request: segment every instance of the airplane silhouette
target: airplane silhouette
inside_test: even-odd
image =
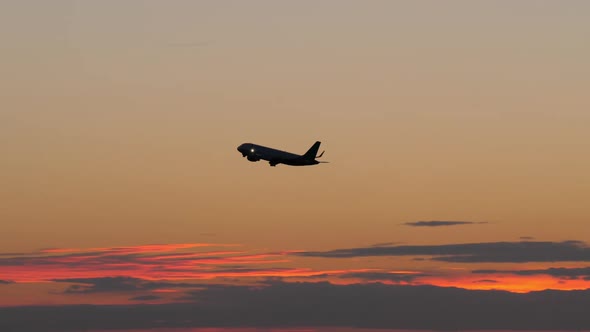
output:
[[[316,141],[308,151],[304,154],[300,155],[250,143],[241,144],[237,149],[241,153],[243,157],[247,157],[248,161],[255,162],[261,160],[269,161],[270,166],[275,166],[278,164],[282,164],[294,166],[300,166],[315,165],[321,163],[326,163],[328,162],[314,160],[321,157],[324,153],[324,150],[320,155],[316,155],[322,142]]]

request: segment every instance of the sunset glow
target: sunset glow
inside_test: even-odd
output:
[[[590,330],[590,1],[382,0],[367,1],[179,0],[30,1],[0,0],[0,314],[0,331],[76,331],[228,327],[289,331],[396,328],[427,331],[520,330]]]
[[[381,283],[387,285],[429,285],[441,287],[454,287],[472,290],[501,290],[520,293],[550,289],[559,290],[576,290],[590,288],[590,280],[579,278],[560,278],[542,274],[526,276],[512,275],[506,273],[474,274],[468,268],[435,270],[431,268],[424,270],[387,270],[386,264],[378,268],[345,268],[315,269],[300,265],[306,262],[292,255],[302,255],[303,250],[276,252],[249,251],[243,246],[202,243],[188,244],[170,244],[131,246],[107,248],[66,248],[44,249],[37,252],[8,254],[0,257],[0,274],[4,280],[17,284],[54,283],[63,289],[69,284],[92,285],[94,281],[106,278],[129,278],[146,281],[164,281],[170,283],[158,288],[149,288],[149,293],[176,294],[182,291],[173,287],[190,288],[190,283],[194,284],[193,288],[198,288],[200,282],[214,283],[226,283],[229,277],[243,284],[255,285],[268,278],[281,278],[287,282],[300,282],[308,280],[315,282],[327,281],[339,285],[349,285],[357,283]],[[85,301],[92,301],[93,297],[103,297],[81,292],[72,292],[67,296],[74,297],[84,295]],[[335,267],[347,263],[324,258],[326,264]],[[228,246],[241,247],[242,251],[214,250]],[[0,305],[9,305],[13,299],[6,297]],[[536,264],[535,269],[541,269],[543,265]],[[123,303],[119,297],[114,303]],[[39,304],[46,302],[40,297]],[[577,268],[570,265],[569,269]],[[513,272],[520,273],[520,269]]]

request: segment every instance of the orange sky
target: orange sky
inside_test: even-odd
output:
[[[239,245],[210,250],[252,254],[281,253],[278,257],[263,258],[263,268],[286,268],[313,274],[324,271],[383,270],[436,271],[442,275],[425,277],[421,282],[447,286],[487,288],[470,273],[483,267],[497,270],[587,266],[582,262],[552,262],[517,264],[452,263],[403,257],[312,258],[283,254],[295,250],[326,251],[342,248],[368,247],[377,243],[421,245],[515,241],[527,236],[534,241],[590,241],[590,173],[590,97],[590,44],[588,40],[590,3],[581,1],[474,2],[470,1],[357,1],[230,2],[216,1],[107,1],[87,2],[62,0],[36,3],[5,1],[0,4],[0,206],[0,253],[32,253],[46,257],[53,256],[43,248],[78,248],[89,251],[118,247],[139,248],[152,244],[202,243]],[[265,163],[247,163],[235,148],[248,141],[302,154],[316,140],[322,141],[328,163],[312,167],[270,167]],[[587,281],[558,279],[547,276],[494,275],[511,290],[586,287]],[[0,292],[10,292],[12,301],[31,292],[26,303],[54,301],[44,285],[0,284]],[[40,282],[39,265],[26,266],[0,265],[0,280]],[[445,227],[409,227],[402,223],[433,220],[469,221],[477,224]],[[115,271],[113,275],[150,277],[135,270],[130,274]],[[81,272],[80,277],[88,278],[106,274]],[[459,267],[466,273],[442,273]],[[70,264],[62,273],[75,275]],[[62,290],[69,285],[51,285]]]

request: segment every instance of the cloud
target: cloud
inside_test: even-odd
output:
[[[5,284],[11,284],[15,282],[8,280],[1,280],[0,278],[0,285]]]
[[[389,246],[397,244],[400,244],[397,242],[383,242],[379,243],[376,243],[370,246],[374,247],[378,247]]]
[[[582,267],[578,268],[555,268],[539,269],[517,270],[475,270],[471,273],[480,274],[508,274],[525,276],[538,275],[547,275],[560,278],[590,278],[590,267]]]
[[[498,283],[498,281],[497,280],[487,279],[483,279],[474,281],[472,282],[476,283]]]
[[[162,297],[154,295],[143,295],[139,296],[133,297],[128,300],[132,301],[152,301],[161,300],[162,298]]]
[[[255,284],[261,279],[270,277],[299,278],[318,276],[327,277],[360,270],[348,269],[318,270],[310,268],[276,266],[289,263],[293,257],[291,251],[274,252],[235,250],[223,250],[236,245],[196,243],[192,244],[165,244],[102,248],[49,248],[27,254],[0,258],[0,275],[5,279],[17,282],[52,282],[73,283],[64,291],[69,294],[82,294],[112,292],[131,292],[166,287],[180,288],[193,287],[197,283],[227,282],[228,278],[240,279],[244,283]],[[190,281],[186,286],[178,283],[181,281]]]
[[[191,244],[164,244],[102,248],[50,248],[22,255],[0,256],[0,276],[18,282],[43,282],[61,279],[117,277],[139,278],[144,279],[193,280],[213,279],[219,277],[264,277],[274,274],[281,276],[311,274],[316,273],[309,269],[277,269],[270,265],[288,262],[289,252],[262,252],[238,250],[213,250],[212,247],[237,247],[234,245],[198,243]]]
[[[482,222],[460,221],[417,221],[415,222],[407,222],[403,224],[403,225],[415,227],[434,227],[447,226],[466,225],[481,224],[485,224],[488,222]]]
[[[188,292],[184,299],[194,301],[190,303],[112,306],[61,306],[0,308],[0,330],[32,330],[59,331],[91,329],[132,329],[217,326],[236,327],[250,326],[267,327],[299,327],[322,326],[404,329],[455,330],[497,329],[512,330],[575,330],[590,329],[590,316],[586,314],[590,303],[590,291],[548,291],[519,294],[500,291],[472,291],[461,289],[430,286],[410,286],[386,285],[378,283],[346,285],[336,285],[324,282],[316,283],[286,283],[275,280],[261,287],[215,285],[201,290]],[[136,300],[152,300],[152,298],[142,297]]]
[[[76,283],[76,285],[69,286],[64,293],[77,294],[102,293],[119,292],[131,292],[179,288],[196,288],[204,284],[180,283],[156,281],[149,281],[137,278],[127,277],[102,277],[100,278],[81,278],[59,279],[51,280],[55,282],[70,283]]]
[[[414,281],[419,278],[428,276],[427,274],[412,272],[382,272],[376,271],[374,272],[358,272],[346,273],[338,276],[339,278],[344,279],[360,279],[366,281],[389,281],[397,283],[408,283]]]
[[[382,256],[428,256],[431,260],[458,263],[511,263],[534,262],[566,262],[585,261],[590,262],[590,249],[585,243],[578,241],[548,242],[539,242],[525,241],[523,242],[499,242],[477,243],[434,245],[413,245],[378,247],[364,247],[323,251],[313,251],[293,253],[297,255],[311,257],[340,258]]]
[[[550,259],[583,259],[588,256],[588,250],[583,242],[568,241],[564,242],[501,242],[434,245],[396,245],[332,250],[323,252],[287,251],[272,252],[256,250],[242,250],[219,248],[204,244],[157,245],[83,249],[51,248],[21,256],[0,257],[0,275],[2,279],[17,282],[57,282],[61,293],[69,294],[67,303],[107,303],[110,298],[113,304],[122,304],[130,297],[156,294],[164,297],[164,301],[172,301],[179,293],[216,284],[259,285],[267,278],[282,278],[286,281],[330,281],[341,284],[384,282],[388,284],[424,284],[461,287],[467,289],[502,289],[519,292],[551,288],[564,289],[580,289],[588,287],[589,283],[583,279],[567,280],[565,276],[557,277],[502,276],[475,274],[468,270],[455,270],[447,268],[437,262],[509,262],[546,261]],[[392,271],[390,261],[383,259],[358,259],[358,269],[351,269],[349,264],[343,261],[341,268],[325,269],[301,267],[313,260],[304,257],[318,257],[333,258],[371,256],[402,256],[418,259],[437,261],[436,266],[420,271]],[[5,305],[21,303],[26,304],[45,302],[44,294],[39,294],[39,300],[3,300]],[[495,279],[499,282],[494,284],[475,283],[479,279]],[[327,266],[341,262],[323,262]],[[169,297],[160,292],[170,292]],[[55,295],[45,294],[49,298]]]

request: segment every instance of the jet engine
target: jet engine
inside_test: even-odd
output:
[[[260,158],[254,155],[248,155],[247,158],[249,161],[254,162],[259,161],[260,159]]]

